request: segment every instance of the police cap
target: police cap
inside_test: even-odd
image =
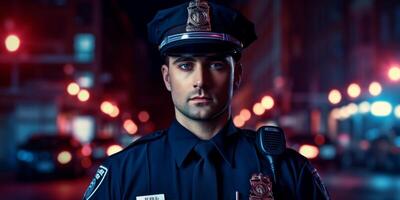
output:
[[[161,55],[197,54],[215,52],[225,52],[235,54],[240,54],[241,50],[249,45],[257,38],[254,28],[254,24],[247,19],[239,12],[230,8],[210,2],[202,0],[192,0],[192,1],[167,9],[159,11],[148,25],[149,41],[158,46]]]

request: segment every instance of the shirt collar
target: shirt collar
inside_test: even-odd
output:
[[[169,129],[168,132],[169,143],[171,144],[172,153],[175,158],[178,167],[181,167],[184,161],[197,143],[201,141],[198,137],[179,123],[178,121],[174,120]],[[239,131],[233,124],[232,120],[228,120],[227,124],[210,140],[216,147],[218,151],[225,161],[231,166],[233,161],[235,144],[233,136]]]

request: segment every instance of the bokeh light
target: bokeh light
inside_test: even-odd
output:
[[[305,144],[301,146],[300,145],[299,152],[299,153],[309,159],[313,159],[317,157],[319,153],[319,150],[316,146]]]
[[[270,96],[264,96],[261,101],[262,106],[267,110],[272,109],[274,105],[274,99]]]
[[[342,99],[342,95],[341,94],[337,89],[334,89],[330,91],[328,97],[329,102],[332,104],[336,104],[340,103],[341,99]]]
[[[234,117],[233,122],[236,127],[240,127],[239,128],[244,126],[245,122],[240,115],[238,115]]]
[[[88,101],[90,97],[90,93],[85,89],[81,89],[83,90],[80,90],[78,94],[78,98],[80,101],[84,102]]]
[[[394,110],[394,113],[395,117],[400,119],[400,105],[397,105]]]
[[[397,81],[400,80],[400,67],[398,66],[392,66],[388,71],[388,75],[389,79],[393,81]]]
[[[371,108],[371,113],[375,116],[377,116],[382,117],[387,116],[392,112],[392,108],[391,104],[385,101],[379,101],[372,103]]]
[[[120,112],[119,108],[118,107],[118,106],[113,105],[113,108],[111,113],[109,113],[110,116],[114,118],[118,116]]]
[[[150,117],[149,113],[146,111],[142,111],[138,113],[138,117],[139,121],[144,123],[148,121],[149,121]]]
[[[248,121],[251,117],[251,112],[247,109],[243,109],[239,112],[241,113],[239,114],[243,121]]]
[[[377,95],[381,94],[382,90],[382,87],[380,83],[376,82],[372,82],[369,86],[369,93],[373,96],[379,96]]]
[[[107,101],[103,101],[100,106],[101,111],[106,114],[108,114],[112,113],[113,109],[114,109],[114,105],[111,102]]]
[[[9,52],[13,52],[17,51],[20,46],[21,41],[20,40],[18,36],[13,34],[9,35],[8,35],[5,40],[5,44],[6,48]]]
[[[107,148],[107,155],[110,156],[121,151],[123,148],[119,145],[111,145],[111,146]]]
[[[72,159],[72,156],[70,152],[67,151],[63,151],[59,153],[57,157],[58,162],[61,164],[65,164],[69,163]]]
[[[253,110],[254,114],[258,115],[259,116],[263,114],[264,114],[265,110],[265,109],[262,105],[261,103],[257,103],[253,106]]]
[[[366,101],[364,101],[359,104],[358,109],[360,113],[368,113],[370,110],[370,103]]]
[[[132,121],[134,120],[128,119],[126,121],[125,119],[123,126],[126,131],[130,134],[135,134],[138,130],[138,129],[137,125]]]
[[[347,91],[348,95],[352,98],[356,98],[360,96],[361,92],[361,89],[359,85],[355,83],[353,83],[349,85]]]
[[[78,94],[80,90],[80,87],[77,83],[73,82],[71,83],[69,83],[67,87],[67,90],[68,94],[73,95],[73,96]]]

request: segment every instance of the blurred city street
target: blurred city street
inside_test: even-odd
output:
[[[355,170],[342,172],[335,171],[325,172],[320,174],[330,193],[332,200],[400,200],[400,175],[377,173],[371,173],[363,171]],[[1,200],[17,200],[21,199],[30,200],[80,200],[90,181],[91,177],[87,176],[81,178],[68,180],[56,180],[48,182],[19,182],[12,179],[9,174],[8,179],[1,179],[0,188]]]
[[[160,68],[166,61],[155,44],[150,44],[147,32],[147,25],[158,10],[176,5],[187,0],[153,0],[139,1],[118,0],[0,0],[0,200],[20,199],[45,200],[50,199],[69,200],[80,199],[89,184],[97,166],[110,156],[120,151],[138,139],[155,131],[167,129],[175,119],[176,108],[163,82]],[[256,130],[265,125],[280,126],[284,132],[287,146],[294,149],[318,166],[323,182],[327,185],[333,200],[400,200],[400,0],[214,0],[240,11],[255,24],[258,39],[241,53],[240,65],[243,71],[240,87],[235,87],[228,116],[237,128]]]

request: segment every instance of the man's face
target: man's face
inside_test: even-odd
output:
[[[164,82],[167,88],[171,93],[172,98],[175,108],[176,115],[193,120],[211,120],[224,114],[229,115],[230,109],[230,104],[234,87],[238,86],[240,79],[240,75],[241,69],[235,70],[236,66],[232,56],[210,56],[197,57],[189,56],[167,57],[167,65],[162,65],[162,71]]]

